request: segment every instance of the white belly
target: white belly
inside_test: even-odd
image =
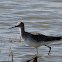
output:
[[[41,42],[35,42],[35,41],[31,39],[32,40],[28,39],[24,39],[24,40],[28,45],[36,48],[44,44],[41,44]]]
[[[27,44],[36,48],[40,46],[42,45],[39,43],[30,42],[26,42]]]

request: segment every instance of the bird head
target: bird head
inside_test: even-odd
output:
[[[17,27],[23,27],[24,25],[24,23],[22,22],[18,22],[16,26],[9,28],[10,29]]]

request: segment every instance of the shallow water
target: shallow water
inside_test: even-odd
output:
[[[9,57],[9,51],[12,50],[14,57],[14,62],[27,62],[25,61],[31,59],[36,52],[35,48],[28,46],[23,40],[23,38],[20,44],[18,41],[20,37],[20,34],[18,30],[18,28],[11,29],[11,30],[7,28],[9,28],[16,25],[17,22],[21,22],[20,21],[25,23],[25,30],[29,32],[35,32],[44,34],[50,36],[48,35],[53,36],[62,36],[62,0],[57,1],[59,0],[11,0],[13,1],[9,0],[0,0],[0,61],[9,61],[7,60],[11,61],[11,57]],[[48,51],[49,49],[47,47],[43,46],[39,47],[38,52],[39,50],[39,55],[40,57],[38,58],[38,62],[62,62],[62,42],[60,39],[60,41],[49,44],[49,46],[53,47],[52,48],[50,56],[48,56]],[[9,40],[15,41],[17,42],[9,42]],[[11,46],[11,50],[10,48]]]

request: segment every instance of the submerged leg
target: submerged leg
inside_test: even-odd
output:
[[[46,45],[44,46],[46,46],[50,49],[48,53],[48,55],[50,55],[51,49],[51,47]]]
[[[34,57],[32,59],[28,60],[27,61],[27,62],[31,62],[33,59],[33,62],[37,62],[37,61],[38,49],[36,47],[36,53]]]

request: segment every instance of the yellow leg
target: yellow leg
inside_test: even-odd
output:
[[[19,38],[18,42],[21,42],[21,36],[20,39]]]
[[[44,46],[47,46],[49,48],[49,52],[48,55],[50,55],[51,49],[51,47],[46,45]]]
[[[38,49],[36,47],[36,57],[38,54]]]

